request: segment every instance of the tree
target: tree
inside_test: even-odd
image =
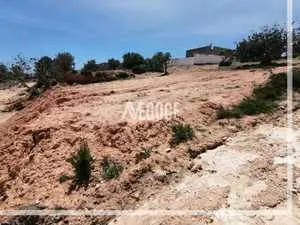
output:
[[[71,54],[67,52],[62,52],[64,53],[58,53],[56,57],[53,62],[56,67],[61,71],[59,72],[69,72],[73,70],[75,65],[74,58]]]
[[[50,83],[50,80],[52,76],[52,65],[53,61],[50,57],[46,56],[44,56],[39,59],[39,60],[35,62],[35,66],[34,70],[38,80],[37,85],[39,87],[43,86],[48,87],[49,87]]]
[[[293,53],[294,57],[299,57],[300,55],[300,28],[296,28],[295,30],[294,28],[293,35]]]
[[[121,67],[121,65],[120,61],[113,58],[112,58],[107,61],[109,68],[109,69],[113,70],[117,69]]]
[[[96,60],[92,59],[94,60],[89,60],[85,65],[84,63],[83,70],[82,68],[81,72],[86,75],[91,74],[91,73],[96,71],[99,70],[100,67],[99,64],[96,63]]]
[[[62,52],[64,53],[58,53],[54,60],[53,61],[51,69],[54,77],[55,77],[56,81],[62,82],[64,79],[64,75],[68,72],[70,72],[74,70],[75,62],[74,63],[74,58],[71,54],[67,52]]]
[[[15,57],[14,61],[16,61],[11,65],[10,69],[12,77],[17,80],[24,86],[29,89],[29,87],[25,82],[25,78],[29,76],[30,73],[32,68],[32,64],[35,59],[32,58],[28,59],[20,54],[19,54]]]
[[[169,60],[171,59],[171,55],[168,51],[167,53],[164,53],[163,61],[162,61],[164,65],[164,75],[167,75],[168,73],[168,68],[167,68]]]
[[[35,72],[36,73],[41,73],[50,72],[51,70],[52,63],[53,61],[50,57],[46,56],[41,57],[38,61],[36,61],[34,65],[36,66],[34,68]]]
[[[140,54],[132,52],[128,53],[127,52],[124,56],[123,54],[123,67],[127,69],[131,69],[137,66],[139,66],[143,64],[144,64],[144,60],[143,56],[140,55]]]
[[[144,64],[139,64],[141,65],[137,65],[132,68],[132,72],[135,74],[142,74],[146,72],[147,72],[148,69],[146,65]]]
[[[165,75],[168,74],[167,69],[167,64],[171,57],[171,54],[168,52],[165,53],[161,52],[156,52],[158,53],[154,54],[151,60],[151,67],[152,71],[159,72],[164,72]]]
[[[8,69],[6,65],[1,63],[0,64],[0,81],[2,81],[6,79],[8,73]]]
[[[244,39],[237,44],[236,56],[241,62],[254,61],[260,61],[264,65],[269,65],[272,60],[281,59],[282,54],[286,52],[286,32],[283,28],[278,25],[275,25],[271,27],[265,26],[260,32],[255,32],[248,37],[248,39]]]

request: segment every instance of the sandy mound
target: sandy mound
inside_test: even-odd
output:
[[[47,208],[86,209],[133,209],[137,207],[137,203],[146,200],[160,192],[167,185],[180,180],[191,167],[191,161],[188,149],[203,152],[223,144],[229,137],[242,130],[246,130],[253,125],[260,122],[262,117],[233,120],[216,121],[216,110],[220,105],[227,106],[237,103],[245,96],[250,95],[254,86],[265,82],[269,75],[267,71],[261,70],[251,71],[219,71],[209,68],[193,67],[187,71],[179,69],[169,76],[157,77],[152,75],[138,79],[97,84],[70,86],[58,86],[46,92],[39,98],[29,103],[27,107],[14,115],[1,125],[0,132],[1,139],[0,144],[0,173],[1,209],[15,209],[25,205],[40,205]],[[89,186],[69,192],[70,181],[61,184],[59,180],[62,175],[73,175],[72,167],[66,161],[72,153],[76,152],[82,139],[87,140],[92,154],[95,158],[93,176]],[[170,119],[160,118],[140,121],[129,117],[122,118],[128,102],[142,102],[179,103],[179,113]],[[229,193],[227,187],[216,187],[216,189],[207,189],[198,197],[204,209],[217,209],[227,205]],[[195,132],[194,140],[171,149],[169,143],[171,136],[171,125],[179,122],[191,124]],[[106,155],[123,165],[124,171],[118,179],[106,181],[101,177],[100,162]],[[137,159],[144,149],[151,149],[151,157],[141,160]],[[210,203],[205,202],[205,195],[218,196]],[[277,205],[263,194],[266,198],[266,205],[270,207]],[[260,207],[259,203],[254,202],[253,206]],[[221,157],[220,162],[227,157]],[[278,72],[286,68],[279,68]]]

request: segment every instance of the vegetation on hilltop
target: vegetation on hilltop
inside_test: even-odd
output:
[[[268,113],[272,112],[278,108],[278,102],[283,99],[286,94],[287,90],[287,73],[281,73],[279,74],[273,74],[267,83],[263,85],[256,87],[253,92],[252,96],[244,98],[239,104],[234,106],[230,109],[225,109],[222,107],[217,111],[217,115],[218,119],[231,118],[239,118],[245,115],[256,115],[262,113]],[[294,91],[300,91],[300,70],[295,68],[293,76],[293,87]]]
[[[238,42],[236,49],[236,58],[241,62],[253,62],[260,61],[262,66],[272,65],[272,61],[280,59],[287,55],[287,30],[279,25],[274,25],[272,26],[265,26],[259,31],[254,32],[249,35],[248,38]],[[296,57],[300,55],[300,29],[296,27],[293,31],[293,49],[294,53],[293,56]]]
[[[83,84],[90,83],[110,81],[120,79],[126,79],[132,77],[129,73],[140,74],[147,72],[159,72],[165,75],[168,74],[167,66],[172,54],[166,52],[157,52],[150,58],[144,58],[141,54],[134,52],[129,52],[123,55],[123,60],[121,63],[118,59],[111,58],[102,63],[97,63],[95,59],[89,60],[85,63],[82,69],[77,71],[75,69],[75,58],[70,52],[62,52],[57,54],[54,58],[47,56],[43,56],[39,59],[27,58],[19,54],[15,59],[13,63],[9,66],[0,63],[0,81],[13,80],[22,84],[27,87],[31,96],[37,96],[51,86],[59,82],[70,83],[79,83]],[[262,64],[254,66],[274,66],[274,61],[285,56],[287,52],[287,31],[278,24],[273,26],[266,26],[259,31],[254,32],[245,39],[238,42],[234,55],[224,52],[225,59],[218,66],[231,66],[234,57],[241,62],[247,62],[258,61]],[[300,29],[294,29],[293,33],[294,39],[293,50],[294,48],[294,56],[300,56]],[[28,87],[25,80],[29,78],[33,78],[37,79],[37,83],[33,88]],[[117,70],[113,76],[107,72]]]

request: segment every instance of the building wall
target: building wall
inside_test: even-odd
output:
[[[197,55],[224,55],[222,54],[226,51],[233,51],[230,49],[222,48],[220,47],[206,46],[201,48],[191,49],[186,51],[186,57],[193,57]]]
[[[215,64],[219,64],[224,58],[223,56],[213,55],[206,55],[198,54],[197,56],[179,59],[174,59],[169,62],[170,66],[174,65],[175,66],[189,66],[196,65]]]

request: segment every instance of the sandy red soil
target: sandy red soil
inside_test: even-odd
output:
[[[174,183],[182,182],[197,171],[196,162],[190,159],[187,149],[213,149],[225,143],[238,132],[245,132],[249,135],[253,130],[252,126],[272,120],[273,116],[266,119],[263,115],[258,117],[216,121],[216,109],[221,105],[225,107],[236,104],[251,93],[254,87],[265,82],[271,74],[266,70],[250,70],[220,71],[214,66],[171,69],[171,75],[161,77],[154,74],[130,80],[88,85],[64,86],[57,86],[46,92],[39,98],[31,101],[23,110],[8,116],[1,114],[2,120],[0,130],[0,159],[1,209],[16,209],[30,205],[38,205],[51,209],[57,208],[74,209],[134,209],[144,204],[153,204],[148,200],[161,195],[167,200],[166,188],[174,187]],[[82,139],[86,140],[95,159],[92,180],[87,188],[78,188],[69,193],[70,181],[61,184],[58,179],[63,175],[73,175],[72,166],[65,161],[78,149]],[[159,118],[141,121],[128,117],[122,118],[128,102],[157,103],[178,103],[179,113],[170,119]],[[215,210],[224,207],[229,207],[228,200],[232,189],[232,185],[202,188],[199,199],[191,204],[202,209]],[[179,122],[191,124],[195,132],[195,139],[171,149],[169,143],[171,137],[171,125]],[[124,171],[118,179],[106,181],[101,177],[100,162],[106,155],[123,165]],[[258,199],[247,205],[247,208],[274,207],[278,206],[270,199],[262,200],[267,196],[264,192],[269,183],[258,183]],[[256,161],[260,158],[245,154],[234,160],[238,162],[250,162],[253,167],[247,166],[241,174],[256,173],[249,177],[250,181],[255,176],[262,176],[257,168],[264,162]],[[221,163],[231,166],[230,162],[237,154],[219,156],[221,161],[211,162],[212,156],[207,156],[206,164],[211,165]],[[151,149],[151,156],[147,159],[137,162],[136,157],[144,149]],[[281,203],[286,200],[282,193],[286,184],[282,183],[280,188],[275,190]],[[213,202],[208,203],[203,196],[211,196]],[[284,175],[277,175],[272,174],[275,178],[284,180]],[[285,71],[285,67],[275,69],[274,73]],[[187,206],[178,202],[176,210]],[[284,116],[284,112],[278,112],[277,117]],[[38,141],[34,140],[33,135],[39,136]],[[199,161],[203,168],[206,163]],[[221,168],[214,168],[218,173]],[[255,148],[255,156],[259,151]],[[190,198],[181,197],[186,201]],[[234,167],[236,171],[243,171]],[[91,223],[91,219],[84,223]],[[221,162],[224,158],[229,160]],[[240,207],[246,207],[244,203]],[[233,182],[239,183],[238,179]]]

